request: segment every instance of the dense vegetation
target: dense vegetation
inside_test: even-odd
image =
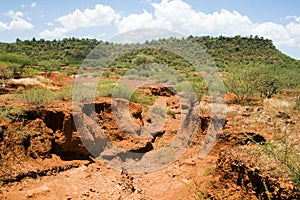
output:
[[[233,37],[211,37],[207,36],[203,37],[195,37],[191,36],[186,39],[198,42],[212,57],[218,67],[224,68],[236,65],[257,65],[257,64],[270,66],[270,65],[278,67],[290,67],[299,66],[300,61],[295,60],[283,54],[277,49],[276,49],[271,40],[260,38],[257,36],[243,37],[239,36]],[[84,39],[66,38],[62,40],[56,40],[50,41],[42,39],[38,40],[34,38],[31,40],[27,40],[23,41],[18,39],[13,43],[0,43],[0,52],[13,53],[20,55],[24,55],[30,58],[32,65],[39,65],[39,63],[43,61],[56,60],[60,61],[61,66],[80,65],[87,55],[98,45],[114,46],[112,43],[104,42],[93,39]]]
[[[103,74],[106,78],[114,78],[122,76],[125,72],[138,66],[143,66],[137,70],[129,72],[130,76],[149,77],[157,76],[161,80],[165,80],[168,74],[160,73],[153,74],[146,66],[146,64],[153,63],[167,65],[179,72],[190,81],[195,89],[203,91],[205,85],[201,77],[195,68],[187,61],[183,58],[173,53],[159,49],[144,48],[140,49],[138,44],[132,45],[124,45],[114,44],[93,39],[83,39],[67,38],[60,40],[47,41],[43,39],[38,40],[34,39],[22,41],[18,39],[13,43],[0,43],[0,79],[4,79],[24,77],[31,77],[42,71],[60,71],[70,75],[76,73],[83,60],[87,57],[97,60],[97,56],[101,55],[101,48],[105,49],[107,54],[115,54],[116,49],[126,47],[132,50],[113,61]],[[211,57],[218,69],[221,70],[225,77],[225,83],[228,90],[237,96],[238,101],[245,101],[250,95],[259,95],[263,98],[269,98],[279,90],[284,89],[298,89],[300,86],[300,61],[283,54],[274,46],[271,40],[261,38],[257,36],[243,37],[239,36],[231,37],[226,37],[222,36],[218,37],[199,37],[189,36],[188,38],[180,40],[172,39],[147,42],[146,44],[151,44],[159,42],[172,45],[172,41],[176,40],[179,44],[187,41],[198,43]],[[97,76],[100,74],[96,70],[101,68],[97,64],[91,62],[89,66],[85,66],[85,76]],[[89,55],[90,52],[97,47],[101,46],[100,50],[96,51]],[[202,61],[202,65],[212,65],[206,61]],[[92,69],[90,75],[88,68]],[[105,58],[106,54],[101,56]],[[178,79],[175,75],[173,78]]]

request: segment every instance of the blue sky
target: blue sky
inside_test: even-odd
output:
[[[294,0],[277,1],[265,0],[196,0],[112,0],[68,0],[60,1],[54,0],[50,1],[40,0],[14,0],[8,1],[0,0],[0,41],[5,42],[13,42],[18,38],[23,40],[32,38],[59,39],[66,37],[94,38],[106,40],[119,33],[142,28],[162,28],[179,32],[186,36],[191,35],[209,35],[214,36],[223,35],[227,36],[242,35],[246,36],[253,35],[258,35],[271,39],[277,47],[285,53],[300,60],[300,0]]]

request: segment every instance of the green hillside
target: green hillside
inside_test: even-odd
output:
[[[236,82],[239,80],[243,81],[247,80],[247,86],[250,82],[256,91],[263,83],[267,87],[271,87],[270,91],[274,89],[275,93],[279,89],[300,89],[300,61],[292,58],[279,51],[273,44],[271,40],[265,39],[257,36],[243,37],[239,36],[231,37],[211,37],[207,36],[199,37],[190,36],[187,38],[178,40],[173,38],[147,42],[143,48],[139,48],[139,44],[123,45],[89,39],[66,38],[61,40],[48,41],[43,39],[37,40],[35,39],[22,41],[18,39],[13,43],[0,43],[0,73],[2,69],[3,74],[2,78],[8,78],[6,71],[9,70],[13,71],[12,76],[32,76],[40,71],[63,71],[68,74],[76,73],[79,67],[90,52],[97,46],[102,47],[88,56],[92,61],[84,68],[96,69],[100,69],[98,59],[100,54],[102,58],[108,57],[101,50],[101,48],[105,49],[106,53],[112,55],[116,53],[116,49],[126,48],[133,50],[120,56],[109,65],[104,74],[108,78],[116,78],[121,76],[129,69],[149,63],[155,63],[167,65],[178,71],[191,81],[196,85],[203,88],[202,78],[198,73],[193,73],[195,69],[189,62],[178,55],[159,49],[147,48],[148,45],[160,43],[166,45],[183,44],[186,42],[192,42],[197,44],[211,56],[211,59],[207,58],[199,65],[206,66],[209,60],[213,60],[218,69],[225,75],[227,81],[226,86],[229,91],[233,92],[234,88],[242,88],[243,83]],[[152,76],[148,69],[144,67],[134,75]],[[161,78],[168,74],[158,73]],[[89,74],[92,76],[98,74]]]
[[[191,36],[186,39],[189,40],[193,40],[198,42],[211,55],[217,66],[222,68],[237,65],[245,65],[260,64],[269,66],[270,65],[275,65],[279,67],[290,67],[299,66],[300,61],[295,60],[285,55],[275,48],[271,40],[257,37],[259,36],[251,37],[243,37],[239,36],[233,37],[211,37],[207,36],[201,37],[195,37]],[[68,38],[68,39],[48,41],[43,39],[37,40],[33,38],[32,40],[28,40],[22,41],[18,39],[13,43],[0,43],[0,50],[2,54],[3,52],[10,53],[14,53],[24,55],[32,59],[34,65],[38,65],[39,62],[45,60],[59,60],[62,66],[75,65],[80,65],[81,63],[91,50],[100,44],[105,45],[113,45],[106,42],[98,41],[94,39],[82,39]]]

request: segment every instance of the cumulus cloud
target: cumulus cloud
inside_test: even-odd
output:
[[[36,7],[37,5],[36,1],[35,3],[34,1],[31,5],[32,8]]]
[[[278,24],[271,22],[256,23],[250,20],[247,16],[243,15],[236,11],[229,11],[224,9],[219,12],[205,13],[194,10],[192,7],[182,0],[163,0],[159,3],[153,3],[151,4],[154,9],[154,13],[150,13],[144,10],[142,14],[132,14],[122,17],[117,23],[117,27],[120,33],[143,28],[164,28],[180,32],[186,35],[226,35],[230,36],[237,35],[259,35],[273,40],[277,45],[298,46],[300,47],[300,16],[290,16],[287,18],[295,20],[285,25]]]
[[[41,36],[39,37],[46,38],[59,38],[65,36],[67,32],[67,30],[63,28],[56,28],[52,30],[49,30],[47,29],[39,34]]]
[[[34,26],[30,23],[21,17],[25,16],[24,15],[23,13],[19,11],[15,12],[14,11],[10,11],[5,15],[10,18],[11,18],[11,21],[9,22],[0,22],[0,31],[3,30],[28,30],[33,29]]]
[[[159,26],[164,26],[161,24],[156,24],[159,23],[159,22],[153,18],[153,15],[145,10],[140,14],[130,14],[129,16],[125,17],[123,17],[121,21],[117,22],[117,25],[119,32],[125,32],[137,29],[146,28],[151,28]],[[164,28],[167,28],[169,29],[173,27],[168,27],[168,26]]]
[[[87,9],[83,11],[78,10],[78,9],[71,13],[65,16],[60,17],[56,20],[59,22],[63,25],[63,27],[67,29],[67,30],[71,29],[76,29],[79,27],[94,27],[94,26],[98,27],[108,25],[119,18],[119,15],[115,13],[115,11],[109,6],[99,4],[97,5],[96,5],[94,9]]]
[[[59,17],[56,21],[60,23],[62,27],[60,28],[56,28],[52,30],[46,30],[40,33],[41,38],[42,37],[55,37],[59,36],[61,37],[65,35],[67,33],[78,29],[79,28],[100,27],[114,24],[120,17],[120,15],[115,12],[116,11],[109,6],[108,6],[100,4],[97,4],[94,9],[86,9],[82,11],[78,9],[77,9],[73,12],[63,16]]]
[[[100,4],[98,4],[92,9],[78,10],[60,17],[56,21],[60,23],[60,27],[56,27],[51,30],[48,29],[40,33],[40,37],[62,37],[71,32],[80,28],[101,27],[109,25],[114,26],[118,29],[119,33],[123,33],[132,30],[146,28],[162,28],[183,33],[185,36],[192,35],[211,35],[215,36],[220,35],[230,36],[239,35],[247,36],[252,35],[259,35],[273,40],[276,45],[289,46],[291,47],[296,46],[300,47],[300,16],[287,16],[288,21],[284,24],[280,24],[268,21],[259,23],[253,21],[247,16],[242,14],[237,11],[230,11],[223,9],[217,12],[209,13],[205,13],[194,9],[188,4],[182,0],[163,0],[158,3],[151,1],[146,1],[153,7],[153,11],[144,10],[140,13],[133,13],[126,16],[122,16],[115,11],[112,7]],[[6,26],[0,23],[0,27]]]
[[[219,12],[215,12],[211,14],[206,14],[202,12],[199,12],[191,8],[191,6],[181,0],[163,0],[159,3],[152,3],[154,10],[153,14],[145,11],[141,14],[132,14],[128,16],[121,19],[117,25],[119,31],[122,32],[133,30],[137,28],[165,28],[182,32],[188,34],[216,34],[220,33],[220,31],[224,34],[234,33],[238,30],[247,29],[245,28],[253,24],[247,16],[243,16],[239,13],[235,11],[234,12],[230,12],[224,9]]]

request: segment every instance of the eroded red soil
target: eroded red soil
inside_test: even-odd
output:
[[[276,113],[271,116],[267,106],[229,106],[226,118],[226,123],[217,143],[209,154],[203,158],[199,158],[198,154],[203,144],[210,122],[209,101],[199,105],[199,121],[197,132],[190,145],[180,158],[160,169],[143,173],[129,173],[106,165],[100,160],[96,159],[87,151],[78,134],[74,121],[76,110],[72,110],[71,102],[60,102],[40,108],[34,108],[28,107],[23,114],[13,121],[1,120],[0,125],[0,199],[7,199],[208,199],[299,199],[299,194],[295,189],[287,172],[274,160],[270,160],[268,167],[283,170],[275,176],[267,173],[268,169],[247,153],[247,149],[252,149],[256,148],[253,142],[263,143],[268,139],[273,138],[275,133],[274,126],[292,126],[295,131],[290,134],[296,139],[300,138],[297,124],[300,115],[296,111],[292,113],[285,112],[289,117]],[[167,115],[166,122],[161,130],[154,135],[142,139],[131,133],[154,122],[155,118],[149,119],[149,109],[134,103],[129,103],[130,118],[136,126],[129,126],[125,123],[117,123],[112,113],[111,98],[102,98],[95,101],[95,110],[91,109],[92,104],[86,103],[80,107],[85,113],[83,118],[88,124],[93,117],[101,126],[101,132],[115,145],[127,151],[148,153],[163,148],[171,142],[180,129],[180,121],[183,114],[177,99],[173,96],[160,94],[156,103],[173,111],[174,115]],[[82,128],[81,132],[97,132],[93,123],[88,131]],[[120,107],[116,115],[123,113]],[[245,133],[252,138],[245,137]],[[90,141],[95,141],[95,137]]]

